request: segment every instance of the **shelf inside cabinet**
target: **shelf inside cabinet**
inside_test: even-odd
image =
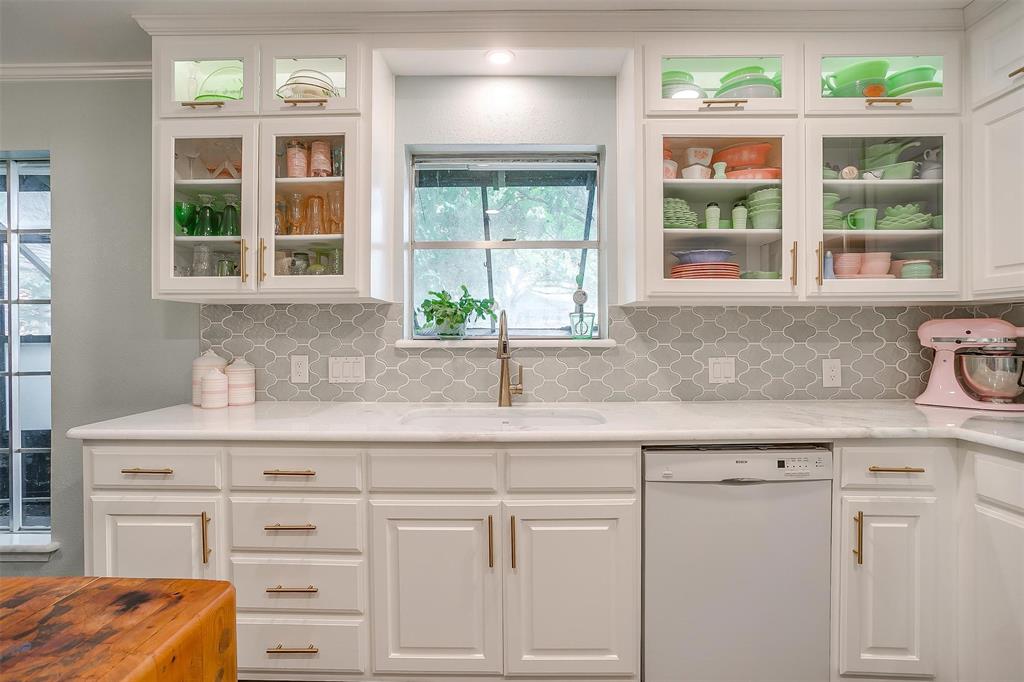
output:
[[[301,247],[336,247],[340,246],[344,239],[344,234],[328,234],[324,235],[275,235],[274,240],[276,244],[290,248]]]
[[[848,241],[894,241],[898,242],[909,241],[922,241],[932,239],[942,240],[943,230],[928,229],[916,230],[848,230],[844,229],[836,230],[823,230],[824,237],[828,239],[841,238]]]
[[[662,230],[667,244],[676,244],[680,242],[692,243],[699,242],[719,242],[723,241],[740,242],[752,246],[759,246],[778,241],[782,238],[782,229],[710,229],[688,228],[666,228]]]
[[[344,176],[328,176],[324,177],[276,178],[276,189],[279,191],[296,192],[304,194],[315,194],[319,192],[324,192],[336,189],[341,189],[344,185]]]
[[[187,236],[182,235],[173,237],[176,244],[221,243],[241,243],[241,236]]]
[[[179,192],[208,193],[212,194],[229,193],[241,193],[242,179],[217,179],[202,179],[180,180],[175,181],[175,190]]]
[[[665,197],[677,197],[691,199],[699,194],[701,201],[710,202],[733,201],[742,199],[757,189],[781,186],[781,180],[751,180],[729,179],[663,179],[663,191]]]

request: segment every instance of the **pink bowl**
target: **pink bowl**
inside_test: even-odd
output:
[[[876,261],[891,261],[891,252],[867,252],[863,254],[863,262]]]

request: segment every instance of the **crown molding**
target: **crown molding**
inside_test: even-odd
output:
[[[965,28],[969,28],[983,19],[1004,4],[1004,0],[973,0],[963,9]]]
[[[83,62],[81,63],[42,63],[20,64],[0,64],[0,82],[51,81],[86,80],[149,80],[152,76],[152,67],[150,62]]]
[[[858,11],[854,10],[774,11],[646,10],[578,11],[369,12],[329,13],[203,14],[200,22],[195,15],[133,14],[133,19],[152,36],[350,33],[411,33],[502,32],[561,32],[742,31],[861,30],[878,32],[880,26],[898,26],[900,30],[964,30],[964,14],[961,9]]]

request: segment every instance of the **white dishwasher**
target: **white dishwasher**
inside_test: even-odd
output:
[[[645,682],[821,682],[829,679],[832,453],[826,445],[785,445],[693,446],[649,447],[644,450],[643,665]]]

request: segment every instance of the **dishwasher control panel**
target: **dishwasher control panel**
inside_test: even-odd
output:
[[[811,478],[813,474],[820,474],[825,471],[826,465],[824,456],[820,454],[813,454],[809,456],[790,457],[778,458],[776,461],[776,467],[785,477],[798,478]]]
[[[797,480],[827,480],[833,477],[833,463],[832,452],[826,448],[744,448],[732,450],[720,447],[689,447],[680,449],[662,448],[646,449],[644,453],[645,481],[683,482],[721,482],[750,483],[764,481]]]

